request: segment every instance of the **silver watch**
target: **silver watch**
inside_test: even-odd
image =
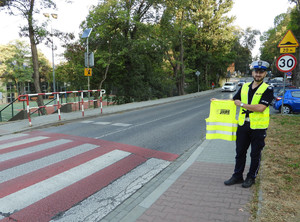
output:
[[[244,105],[244,103],[241,103],[240,106],[243,107]]]

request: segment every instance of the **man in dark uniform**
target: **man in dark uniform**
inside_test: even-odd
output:
[[[265,83],[263,81],[267,74],[267,68],[269,67],[269,63],[262,61],[256,61],[251,64],[253,71],[252,70],[253,82],[244,84],[233,98],[236,106],[240,107],[239,120],[239,125],[237,130],[236,151],[236,160],[234,172],[231,178],[223,183],[226,185],[230,185],[242,183],[242,187],[247,188],[253,185],[259,169],[261,157],[261,152],[265,144],[264,140],[266,136],[266,131],[269,124],[269,106],[273,99],[273,88]],[[250,168],[245,181],[243,179],[243,174],[246,162],[246,158],[247,150],[251,144],[251,154],[250,152],[251,159]]]

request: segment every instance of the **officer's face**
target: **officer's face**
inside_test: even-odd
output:
[[[252,75],[255,82],[262,82],[265,77],[267,73],[266,70],[256,69],[252,71]]]

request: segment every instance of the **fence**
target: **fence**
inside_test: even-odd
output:
[[[102,90],[93,90],[71,91],[60,92],[40,93],[32,94],[20,95],[18,98],[19,102],[20,101],[26,102],[26,109],[27,115],[29,122],[29,126],[32,126],[30,109],[31,110],[35,110],[34,112],[51,107],[54,107],[54,111],[57,107],[58,119],[61,120],[61,107],[68,104],[78,104],[81,109],[82,115],[83,117],[85,108],[84,105],[87,101],[88,105],[91,102],[98,102],[98,100],[96,99],[90,99],[90,93],[94,92],[100,92],[100,111],[102,115],[103,106],[102,101],[102,95],[106,93],[104,89],[100,89]],[[53,97],[55,102],[54,103],[54,104],[35,107],[30,107],[30,105],[29,101],[34,100],[36,100],[39,95],[44,96]],[[77,102],[75,99],[72,102],[68,101],[68,94],[80,94],[80,100],[79,98]],[[84,93],[88,93],[88,100],[84,100]],[[59,100],[64,96],[65,96],[66,101],[64,104],[63,100]],[[73,98],[78,98],[76,96]]]
[[[9,119],[13,118],[16,112],[18,112],[18,108],[20,107],[14,106],[14,105],[17,100],[18,102],[18,98],[16,99],[15,99],[8,104],[3,107],[3,109],[1,106],[0,111],[0,121],[1,123],[4,119],[4,121],[8,121]],[[3,113],[4,113],[7,118],[3,118]],[[23,109],[25,109],[25,105],[23,101]]]

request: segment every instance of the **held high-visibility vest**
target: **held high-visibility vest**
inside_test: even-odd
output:
[[[249,113],[250,124],[250,128],[253,129],[264,129],[268,128],[269,124],[269,107],[268,107],[263,111],[265,112],[253,112]],[[263,93],[265,92],[269,85],[263,82],[259,87],[253,96],[252,100],[249,104],[254,105],[259,104],[260,101]],[[247,104],[248,104],[248,96],[249,87],[250,83],[245,83],[242,88],[241,93],[241,102]],[[239,124],[240,126],[244,125],[246,113],[242,111],[246,110],[241,107],[240,109],[239,116]]]
[[[235,105],[233,100],[212,100],[210,106],[210,111],[209,118],[206,119],[206,139],[221,139],[229,141],[235,141],[236,139],[236,134],[238,123],[238,122],[235,117],[236,117],[236,105]]]

